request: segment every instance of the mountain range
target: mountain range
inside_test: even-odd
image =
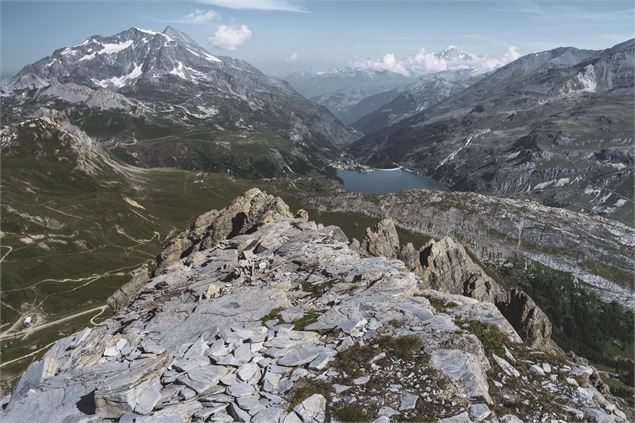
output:
[[[405,102],[399,109],[412,105],[412,113],[422,110],[435,96],[443,98],[444,90],[437,87],[430,87],[436,94],[423,94],[428,100],[416,100],[417,95],[426,89],[419,86],[431,78],[441,78],[453,83],[460,79],[465,80],[487,72],[499,65],[500,61],[478,56],[464,51],[456,46],[451,45],[435,53],[426,53],[424,49],[413,56],[407,57],[400,63],[365,60],[354,61],[350,66],[323,72],[297,72],[284,77],[297,91],[317,103],[326,107],[345,124],[365,128],[365,123],[356,123],[357,120],[368,115],[389,103],[402,93],[406,97]],[[374,128],[384,125],[400,116],[406,117],[398,111],[388,122],[381,119]],[[391,113],[383,110],[382,114]],[[404,102],[404,98],[397,101]]]
[[[109,37],[93,36],[79,45],[56,50],[53,54],[25,67],[13,78],[1,84],[4,123],[16,123],[27,117],[44,115],[62,117],[104,142],[115,156],[128,163],[146,167],[174,167],[212,171],[227,170],[241,176],[273,176],[297,173],[323,172],[327,158],[333,157],[340,147],[354,140],[353,135],[325,109],[305,99],[284,82],[268,77],[246,62],[228,57],[212,55],[186,35],[168,26],[162,33],[132,28]]]
[[[524,56],[484,76],[475,83],[420,112],[386,127],[379,128],[356,141],[348,150],[352,156],[371,166],[390,167],[401,164],[446,183],[451,189],[538,199],[546,204],[605,215],[632,224],[633,198],[633,159],[632,146],[634,129],[633,108],[633,59],[635,55],[634,41],[630,40],[605,50],[597,51],[563,48]],[[356,125],[364,129],[365,118],[372,123],[381,117],[381,111],[359,120]]]

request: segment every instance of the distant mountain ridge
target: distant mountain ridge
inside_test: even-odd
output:
[[[546,204],[601,214],[632,224],[633,202],[632,142],[635,124],[633,114],[633,63],[635,56],[634,40],[630,40],[603,51],[583,50],[567,47],[524,56],[488,74],[468,88],[421,112],[364,137],[351,146],[349,151],[365,163],[375,166],[393,166],[398,163],[414,168],[441,181],[456,190],[535,198]]]
[[[365,134],[373,132],[396,123],[428,108],[462,91],[480,79],[481,75],[475,75],[471,69],[453,71],[447,71],[421,77],[412,83],[399,90],[394,98],[374,111],[363,116],[351,124],[353,127]]]
[[[490,60],[464,51],[453,45],[434,53],[427,53],[423,50],[414,55],[392,64],[368,59],[355,61],[350,66],[321,72],[297,72],[282,77],[304,96],[327,108],[344,123],[366,132],[378,129],[422,110],[430,104],[432,99],[439,96],[439,88],[431,87],[431,93],[424,93],[425,87],[413,88],[419,92],[410,94],[421,95],[426,99],[401,99],[398,113],[379,112],[384,115],[390,114],[392,118],[380,117],[371,114],[397,98],[401,94],[410,90],[411,86],[420,81],[427,80],[435,76],[446,79],[454,86],[454,81],[482,74],[499,65],[499,60]],[[363,119],[367,115],[374,123],[367,129]],[[357,120],[363,120],[358,125]],[[462,84],[463,89],[468,85]],[[442,95],[440,99],[447,97]]]
[[[0,92],[6,123],[16,123],[30,116],[63,116],[91,135],[108,143],[109,149],[121,159],[139,166],[176,167],[205,170],[229,170],[241,176],[277,176],[294,173],[325,172],[327,159],[334,156],[340,147],[354,141],[354,136],[326,110],[306,100],[284,82],[268,77],[246,62],[209,53],[187,35],[168,26],[162,33],[132,28],[108,37],[92,36],[80,45],[58,49],[51,55],[23,68],[15,77],[1,82]]]

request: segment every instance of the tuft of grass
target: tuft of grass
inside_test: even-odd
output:
[[[343,422],[370,422],[373,418],[369,410],[363,408],[357,405],[353,404],[347,404],[335,408],[334,412],[336,417],[338,421]]]
[[[309,310],[304,316],[297,320],[293,322],[295,330],[304,330],[305,327],[311,324],[316,322],[318,319],[326,310]]]
[[[349,378],[355,378],[364,374],[363,370],[368,363],[378,352],[377,350],[365,345],[355,345],[341,352],[339,352],[336,359],[333,363],[334,368],[346,374]]]
[[[306,399],[315,394],[322,394],[328,401],[335,391],[333,387],[330,384],[313,380],[303,380],[296,383],[289,392],[288,396],[289,404],[289,409],[290,411]]]
[[[334,280],[329,280],[325,282],[320,284],[312,284],[308,282],[302,282],[301,287],[302,287],[302,291],[306,292],[310,294],[311,298],[317,298],[321,297],[324,293],[335,285],[336,281]]]
[[[406,335],[400,337],[384,336],[379,338],[377,342],[380,348],[389,352],[403,359],[405,359],[413,355],[415,351],[419,350],[422,346],[422,342],[420,338],[414,335]]]
[[[278,307],[273,309],[266,315],[261,319],[261,322],[264,323],[270,320],[277,320],[279,323],[281,320],[281,314],[285,309],[282,307]]]
[[[430,302],[433,307],[439,312],[443,312],[451,308],[457,307],[459,305],[451,301],[447,301],[447,302],[437,298],[433,297],[426,297]]]
[[[487,353],[492,353],[502,357],[505,355],[504,347],[507,343],[507,339],[505,335],[500,332],[495,326],[481,322],[472,320],[459,320],[457,323],[464,328],[478,337]]]

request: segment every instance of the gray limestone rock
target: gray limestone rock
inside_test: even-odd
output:
[[[320,394],[314,394],[307,398],[294,408],[294,412],[298,414],[304,423],[321,423],[325,421],[326,417],[326,398]]]

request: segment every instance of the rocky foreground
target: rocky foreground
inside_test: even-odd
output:
[[[2,398],[2,422],[90,422],[105,421],[140,422],[239,421],[243,422],[410,421],[474,422],[571,421],[619,422],[628,420],[594,370],[582,359],[564,354],[550,339],[550,322],[524,292],[503,290],[469,259],[461,245],[448,238],[424,246],[422,254],[412,254],[413,245],[400,246],[391,220],[384,220],[362,240],[350,243],[339,227],[316,225],[303,210],[293,216],[284,202],[254,188],[221,211],[211,211],[197,218],[190,228],[170,242],[157,261],[157,270],[138,269],[130,281],[108,301],[116,312],[113,318],[57,342],[41,359],[30,366],[10,396]]]

